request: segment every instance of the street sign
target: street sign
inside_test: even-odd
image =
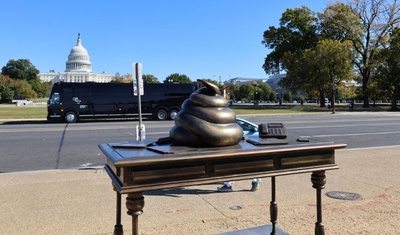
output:
[[[137,140],[142,141],[145,139],[145,127],[142,121],[141,101],[141,97],[144,93],[144,89],[142,75],[142,64],[140,63],[134,63],[133,65],[132,63],[132,67],[133,73],[132,71],[133,81],[133,87],[134,95],[138,97],[138,105],[139,121],[139,125],[137,125]],[[138,92],[139,90],[139,94],[138,96]]]
[[[142,75],[142,64],[140,63],[134,63],[132,67],[133,88],[134,95],[137,96],[138,94],[138,89],[141,96],[144,95],[144,89]]]

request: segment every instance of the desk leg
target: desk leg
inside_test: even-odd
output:
[[[117,196],[116,201],[117,201],[116,218],[116,224],[114,228],[114,235],[123,235],[123,227],[121,223],[121,195],[117,190]]]
[[[326,180],[325,171],[319,171],[317,172],[313,172],[311,178],[311,180],[313,184],[313,188],[317,189],[316,190],[317,202],[317,221],[315,224],[315,235],[325,235],[324,226],[322,222],[322,205],[321,190],[326,187],[325,186]]]
[[[114,190],[115,192],[116,190],[116,223],[114,227],[114,235],[123,235],[123,227],[121,223],[121,195],[116,189],[113,184]]]
[[[272,176],[271,179],[271,193],[270,212],[270,217],[272,225],[272,230],[270,234],[272,235],[276,235],[276,225],[278,213],[278,209],[276,201],[276,189],[275,180],[275,176]]]
[[[144,206],[144,199],[143,194],[142,192],[139,192],[135,193],[128,193],[128,195],[126,199],[126,206],[128,210],[128,214],[132,216],[132,235],[137,235],[139,234],[138,229],[138,216],[142,214],[143,212],[142,210]]]

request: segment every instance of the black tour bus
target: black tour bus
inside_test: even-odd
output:
[[[48,108],[47,121],[64,121],[68,123],[72,123],[84,118],[88,119],[95,118],[132,118],[139,117],[138,110],[138,97],[133,94],[133,83],[96,83],[92,82],[78,83],[59,82],[54,84],[48,102]],[[174,119],[184,100],[188,98],[198,87],[197,83],[185,84],[163,83],[144,83],[144,95],[141,96],[141,105],[142,117],[146,116],[158,120]]]

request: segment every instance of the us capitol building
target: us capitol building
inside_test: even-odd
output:
[[[107,83],[114,79],[116,75],[103,73],[97,74],[92,72],[92,66],[89,55],[86,49],[82,45],[81,41],[80,34],[78,34],[77,43],[71,50],[66,63],[66,68],[64,72],[58,72],[58,73],[53,70],[47,73],[40,73],[39,76],[40,80],[44,82],[49,82],[49,81],[54,83],[59,82],[90,82]]]

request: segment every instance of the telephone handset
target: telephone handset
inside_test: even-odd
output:
[[[287,133],[286,128],[283,123],[261,123],[259,126],[259,137],[262,138],[274,138],[283,139],[287,138]]]

